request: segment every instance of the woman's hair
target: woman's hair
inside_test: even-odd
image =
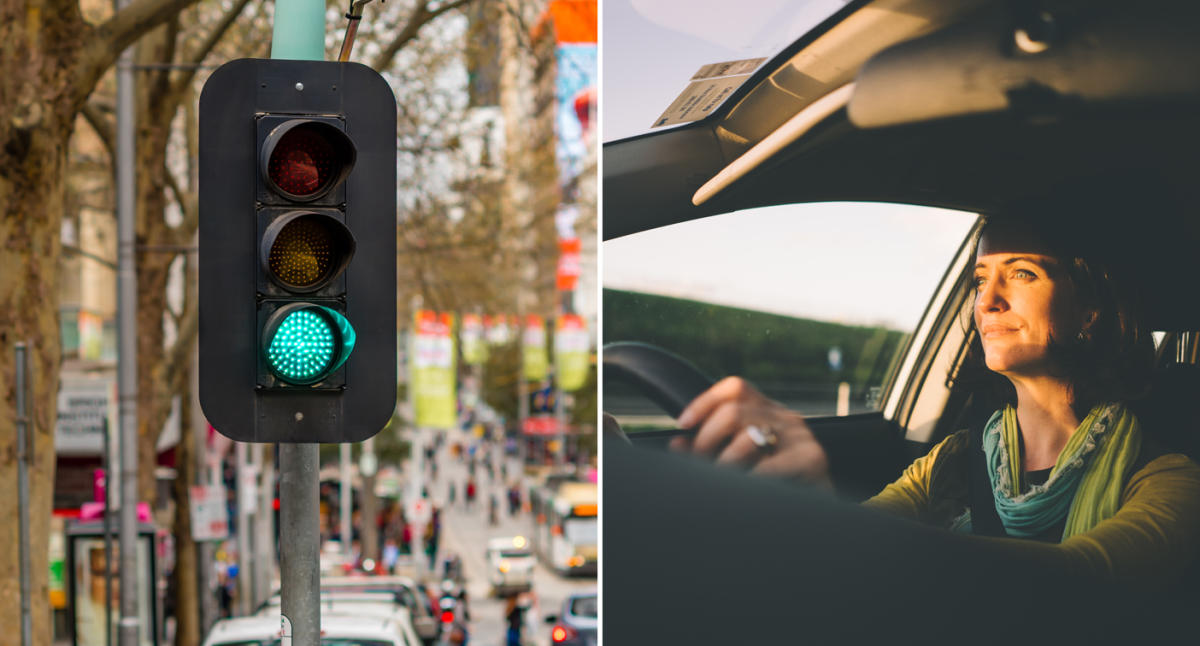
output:
[[[1081,310],[1096,312],[1092,322],[1074,329],[1057,329],[1058,334],[1050,338],[1049,357],[1072,387],[1072,406],[1081,418],[1096,404],[1107,401],[1127,402],[1141,398],[1147,393],[1154,364],[1154,348],[1150,333],[1143,323],[1142,305],[1136,291],[1087,239],[1078,228],[1068,228],[1053,217],[1011,217],[986,218],[974,242],[975,254],[983,237],[999,226],[1020,228],[1041,244],[1047,254],[1059,260]],[[1015,391],[1007,378],[988,369],[979,335],[974,333],[965,359],[954,378],[955,382],[996,400],[988,404],[1016,403]],[[975,333],[974,317],[968,314],[967,328]]]

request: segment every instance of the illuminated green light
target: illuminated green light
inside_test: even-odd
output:
[[[287,315],[279,325],[270,341],[266,354],[271,369],[282,379],[299,383],[311,382],[320,379],[334,364],[336,345],[335,331],[329,321],[312,310],[298,310]]]
[[[298,386],[313,385],[324,381],[345,364],[352,352],[356,342],[356,333],[344,315],[333,309],[312,303],[289,303],[272,313],[263,327],[261,341],[262,355],[271,373],[285,385]]]

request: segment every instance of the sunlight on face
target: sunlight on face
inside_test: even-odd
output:
[[[978,247],[974,277],[976,291],[974,321],[979,332],[988,368],[1006,376],[1038,376],[1055,374],[1057,366],[1053,365],[1049,352],[1052,340],[1072,337],[1078,330],[1079,324],[1073,289],[1060,260],[1048,253],[1048,247],[1026,230],[1007,226],[992,226],[984,235]]]

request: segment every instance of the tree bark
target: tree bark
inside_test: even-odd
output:
[[[179,443],[176,450],[176,479],[174,485],[174,496],[176,501],[174,529],[176,556],[173,585],[175,594],[176,646],[196,646],[200,641],[200,626],[198,590],[198,545],[193,539],[190,515],[190,487],[196,481],[193,437],[196,430],[192,425],[192,398],[189,393],[191,385],[189,377],[181,394],[181,408],[180,412],[181,428]]]
[[[48,588],[48,544],[55,466],[54,430],[61,351],[58,322],[57,295],[59,287],[60,217],[64,204],[63,190],[47,192],[45,186],[62,186],[70,121],[64,123],[47,113],[47,121],[54,119],[56,126],[14,132],[0,155],[0,280],[0,482],[5,490],[14,492],[17,478],[15,411],[16,400],[14,342],[28,341],[32,375],[27,400],[32,423],[32,461],[29,473],[29,533],[31,549],[31,592],[34,642],[39,645],[50,645],[51,633]],[[14,629],[20,625],[20,602],[17,522],[5,522],[0,530],[0,624]],[[0,518],[16,519],[18,503],[16,495],[0,496]],[[19,155],[12,155],[14,145],[21,148]],[[0,114],[13,114],[1,107]]]
[[[21,339],[31,342],[32,385],[29,399],[32,422],[33,455],[30,473],[30,544],[46,546],[53,500],[55,462],[54,429],[61,355],[59,323],[60,233],[65,203],[65,171],[69,141],[76,117],[104,70],[111,66],[122,47],[195,0],[137,0],[100,30],[84,22],[78,4],[68,0],[0,0],[0,113],[0,483],[7,488],[16,480],[14,359],[12,345]],[[0,626],[11,628],[21,625],[16,523],[6,523],[0,531]],[[34,645],[50,646],[52,639],[48,593],[48,551],[34,548],[31,554],[31,598]],[[0,518],[16,518],[18,503],[14,496],[0,496]]]

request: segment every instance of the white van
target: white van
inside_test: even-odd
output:
[[[488,566],[488,575],[493,595],[502,596],[531,590],[533,581],[534,557],[527,540],[522,536],[492,538],[487,543],[486,559]]]

